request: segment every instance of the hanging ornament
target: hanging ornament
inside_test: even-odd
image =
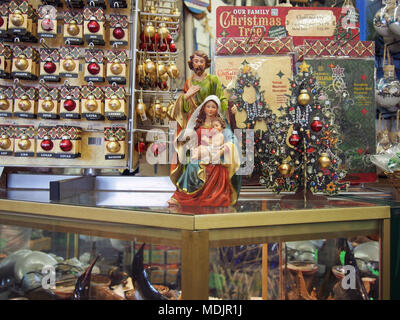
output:
[[[92,17],[91,16],[90,21],[87,26],[88,30],[92,33],[97,33],[100,29],[100,24],[97,22],[95,17]]]
[[[16,9],[18,10],[15,10],[12,16],[11,21],[13,25],[19,27],[20,25],[21,27],[24,22],[24,18],[20,10]]]
[[[160,77],[165,74],[168,72],[166,71],[168,71],[166,66],[164,66],[166,65],[162,63],[158,63],[157,66],[157,70],[158,74]]]
[[[321,168],[328,168],[331,164],[331,159],[330,161],[329,157],[327,153],[321,153],[321,154],[318,160],[318,163]]]
[[[322,127],[323,127],[322,122],[321,122],[319,117],[314,117],[310,126],[311,128],[314,132],[318,132],[321,131]]]
[[[59,145],[61,150],[65,152],[68,152],[72,150],[73,145],[71,141],[69,136],[63,136],[61,141]]]
[[[176,43],[175,45],[174,41],[171,41],[170,45],[169,43],[169,48],[170,52],[176,52],[177,50]]]
[[[113,31],[113,37],[118,40],[119,40],[123,38],[124,38],[125,34],[125,32],[122,27],[118,24],[117,24]]]
[[[169,77],[173,78],[174,79],[178,78],[179,76],[179,70],[175,64],[174,63],[170,63],[167,70]]]
[[[148,58],[145,62],[145,67],[144,65],[145,71],[148,74],[154,74],[156,71],[156,66],[154,62],[149,59]]]
[[[153,38],[156,32],[154,25],[153,26],[152,22],[147,22],[147,23],[144,29],[144,34],[146,38]]]
[[[278,169],[282,176],[286,178],[287,177],[290,175],[291,167],[288,162],[287,160],[283,160]]]
[[[46,15],[42,21],[41,22],[41,26],[44,31],[48,31],[48,32],[53,30],[54,28],[54,24],[50,16],[51,15]]]
[[[168,45],[164,42],[163,42],[158,46],[158,50],[159,52],[163,52],[167,51],[168,47]]]
[[[293,129],[292,134],[289,138],[289,142],[292,146],[296,147],[299,144],[300,140],[300,136],[299,136],[297,131]]]
[[[7,149],[11,146],[11,140],[10,140],[8,135],[2,135],[0,139],[0,149],[6,150]]]
[[[136,111],[140,116],[143,121],[146,120],[146,111],[147,107],[146,106],[143,102],[143,99],[141,98],[137,100],[139,101],[138,102],[136,106]]]
[[[31,146],[31,142],[28,137],[27,135],[22,135],[18,143],[18,147],[22,150],[28,150]]]
[[[87,69],[89,73],[93,75],[97,75],[100,71],[100,69],[101,69],[99,65],[95,59],[92,59],[90,63],[88,64]]]
[[[64,102],[64,109],[65,109],[70,112],[74,110],[75,110],[76,106],[76,102],[73,100],[71,96],[67,96],[67,98]]]
[[[161,41],[164,40],[166,40],[168,35],[169,35],[169,31],[168,28],[167,28],[165,23],[161,23],[158,28],[157,33]]]
[[[51,61],[51,58],[48,58],[44,64],[43,67],[46,73],[52,74],[53,73],[57,70],[55,69],[57,68],[55,63]]]
[[[121,147],[121,146],[116,137],[110,137],[108,142],[106,146],[107,150],[111,153],[116,153],[120,151]]]
[[[23,95],[19,101],[18,104],[18,108],[23,111],[27,111],[31,108],[31,104],[28,98],[28,97],[29,96]]]
[[[376,87],[376,101],[378,105],[391,111],[396,111],[396,106],[400,101],[400,83],[397,79],[395,73],[395,69],[394,65],[384,65],[383,68],[384,72],[384,76],[377,82]]]
[[[44,151],[48,151],[52,150],[54,145],[50,137],[51,136],[45,136],[41,142],[40,147],[41,145],[41,147]]]
[[[45,110],[47,112],[51,111],[54,108],[54,104],[51,97],[50,96],[46,96],[44,101],[41,106],[42,106],[43,110]]]
[[[22,55],[19,55],[15,62],[15,65],[17,69],[22,71],[27,69],[29,65],[28,60],[27,60],[25,55],[21,54]]]
[[[80,30],[78,26],[76,21],[75,20],[71,20],[67,26],[67,33],[72,36],[75,36],[79,34]]]
[[[156,100],[153,106],[154,112],[156,117],[160,117],[162,110],[162,105],[160,104],[160,100],[156,99]]]
[[[8,109],[10,104],[9,103],[9,102],[4,94],[1,94],[0,97],[0,110],[6,110]]]
[[[66,56],[66,58],[63,63],[63,67],[65,70],[70,72],[74,70],[76,66],[76,64],[74,60],[73,61],[72,56]]]
[[[119,59],[115,59],[112,64],[110,68],[111,72],[115,75],[117,75],[121,73],[122,73],[123,69],[123,67]]]
[[[309,95],[307,90],[306,89],[302,89],[298,97],[298,103],[303,106],[307,105],[310,101],[310,95]]]
[[[161,119],[165,119],[167,116],[168,107],[166,106],[162,106],[162,108],[160,116]]]
[[[96,101],[94,96],[93,95],[89,95],[85,105],[86,109],[92,112],[96,110],[98,106],[97,101]]]
[[[112,95],[108,105],[111,110],[115,111],[121,108],[121,103],[116,95]]]

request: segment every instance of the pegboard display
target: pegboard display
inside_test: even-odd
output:
[[[135,167],[134,157],[129,147],[132,135],[134,113],[131,97],[133,93],[132,78],[135,62],[132,58],[135,51],[136,24],[137,14],[135,1],[117,0],[35,0],[31,1],[20,0],[16,1],[0,1],[0,160],[2,166],[113,168],[122,169]]]

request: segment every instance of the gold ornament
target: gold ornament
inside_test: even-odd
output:
[[[111,72],[116,75],[120,74],[123,70],[123,67],[119,59],[115,59],[112,64],[110,68]]]
[[[42,104],[43,111],[44,110],[48,112],[50,111],[54,108],[54,104],[51,98],[52,97],[47,96],[45,99],[45,100]]]
[[[143,64],[138,64],[137,67],[136,71],[140,81],[143,81],[144,79],[145,74],[144,73],[144,68]]]
[[[154,25],[150,22],[148,22],[145,27],[144,29],[144,33],[145,37],[150,38],[154,37],[154,36],[156,32]]]
[[[149,59],[148,58],[145,62],[145,67],[144,65],[145,71],[148,74],[154,74],[156,71],[156,66],[154,62]]]
[[[158,36],[159,34],[160,39],[167,39],[168,35],[169,35],[169,31],[168,28],[167,28],[165,23],[161,23],[157,31]]]
[[[9,102],[6,97],[6,96],[2,94],[1,96],[0,94],[0,110],[7,110],[9,107]]]
[[[121,146],[120,144],[115,137],[111,137],[110,136],[109,141],[106,146],[107,150],[112,153],[116,153],[121,150]]]
[[[94,97],[93,95],[89,95],[87,100],[85,106],[88,111],[94,111],[96,110],[98,106],[97,102]]]
[[[287,160],[283,160],[281,165],[280,165],[278,169],[282,176],[286,178],[287,177],[290,175],[291,167],[288,163],[288,161]]]
[[[167,68],[162,62],[161,64],[157,64],[158,77],[159,75],[160,77],[165,74],[167,73]]]
[[[153,105],[148,109],[147,114],[150,118],[154,118],[155,116],[155,114],[154,105]]]
[[[172,64],[169,64],[168,69],[168,74],[171,78],[175,79],[179,77],[179,70],[175,64],[174,63],[170,63]]]
[[[168,73],[164,73],[164,74],[160,76],[161,81],[166,82],[164,81],[168,81],[169,78]]]
[[[67,28],[67,33],[72,36],[75,36],[79,34],[80,30],[78,26],[76,21],[75,20],[71,20],[68,25]]]
[[[23,111],[28,111],[31,107],[31,103],[28,99],[28,97],[29,96],[23,95],[19,101],[18,104],[18,108]]]
[[[111,100],[110,100],[108,105],[110,109],[115,111],[116,110],[120,109],[121,107],[121,103],[116,95],[112,95],[114,96],[111,96]]]
[[[326,153],[321,153],[321,154],[318,160],[319,166],[322,168],[328,168],[331,164],[331,160],[329,159],[329,155]]]
[[[160,117],[161,119],[165,119],[167,116],[168,107],[166,106],[162,106]]]
[[[138,99],[138,104],[136,106],[136,112],[140,115],[142,115],[146,113],[146,105],[144,104],[142,99]]]
[[[0,149],[7,150],[11,145],[11,140],[10,140],[8,135],[2,135],[0,139]]]
[[[299,94],[298,99],[299,104],[303,106],[307,105],[310,101],[310,95],[309,95],[307,90],[306,89],[302,89]]]
[[[28,60],[27,60],[25,55],[22,54],[16,59],[15,64],[15,65],[17,69],[22,71],[27,69],[29,65],[29,64]]]
[[[71,72],[72,71],[75,69],[76,65],[75,61],[73,60],[71,56],[67,56],[63,63],[63,68],[67,71]]]
[[[19,148],[22,150],[28,150],[31,146],[31,142],[28,137],[27,135],[22,135],[18,143]]]
[[[155,116],[160,117],[162,109],[162,105],[161,105],[159,100],[157,99],[154,104],[153,107],[155,115]]]
[[[15,10],[12,16],[11,20],[12,24],[19,27],[20,25],[21,27],[24,22],[24,18],[20,10]]]

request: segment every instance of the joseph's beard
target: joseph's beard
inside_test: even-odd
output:
[[[204,72],[206,70],[200,67],[199,68],[195,68],[194,71],[197,76],[201,76]]]

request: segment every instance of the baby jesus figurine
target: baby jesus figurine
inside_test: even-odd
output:
[[[226,127],[225,123],[223,119],[219,117],[215,117],[212,121],[210,130],[202,129],[201,134],[201,138],[200,145],[194,149],[191,159],[194,160],[199,160],[203,163],[208,163],[219,164],[221,157],[224,153],[224,135],[222,132]]]

